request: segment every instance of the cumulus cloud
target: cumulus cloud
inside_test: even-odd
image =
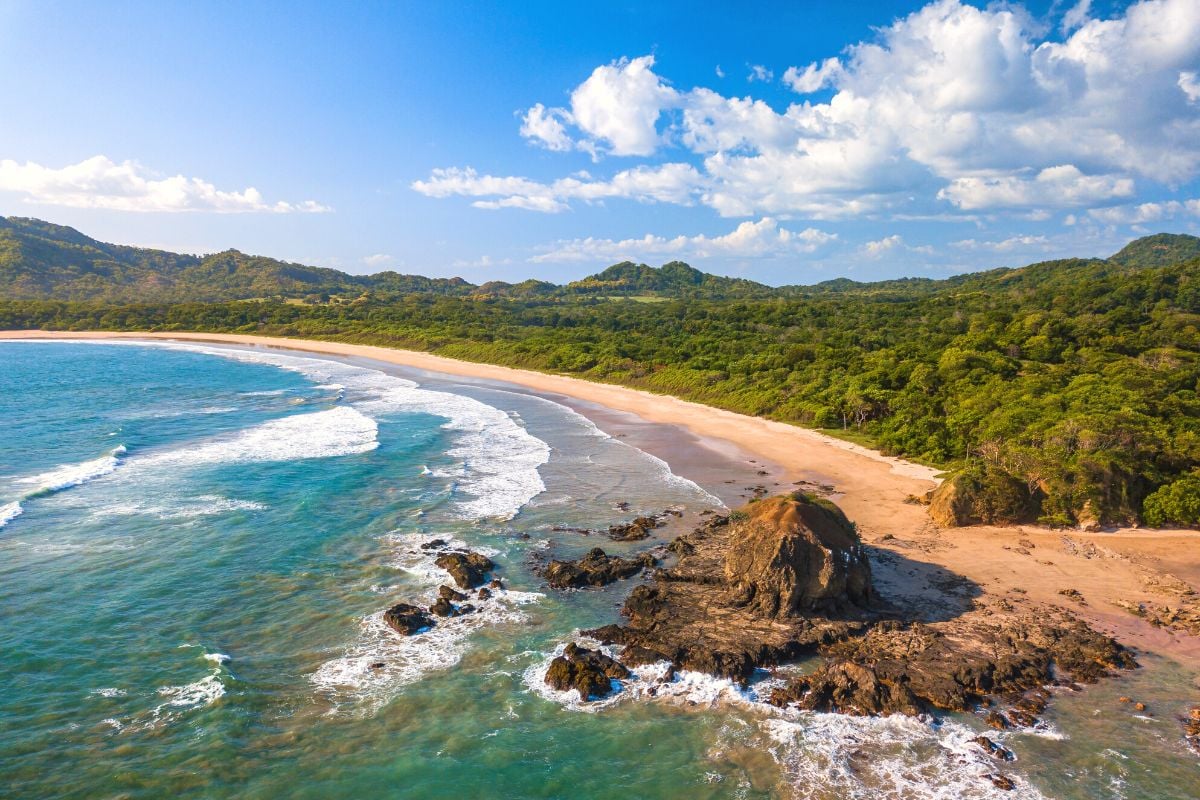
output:
[[[1109,175],[1085,175],[1076,166],[1068,164],[1042,169],[1036,176],[1014,175],[958,177],[937,195],[966,210],[1002,207],[1027,207],[1032,205],[1077,206],[1115,198],[1131,196],[1134,192],[1134,183],[1132,179]]]
[[[728,234],[711,237],[705,235],[665,237],[648,234],[641,238],[617,240],[590,237],[557,242],[529,260],[536,263],[550,263],[634,260],[645,261],[656,257],[701,258],[720,256],[735,258],[761,258],[810,253],[837,239],[837,235],[812,228],[794,231],[781,227],[774,218],[765,217],[756,222],[743,222]]]
[[[634,199],[705,204],[724,216],[785,215],[832,218],[872,213],[961,213],[991,208],[1018,215],[1034,209],[1084,208],[1130,197],[1145,185],[1179,187],[1200,175],[1200,4],[1192,0],[1141,0],[1111,19],[1093,18],[1088,3],[1078,3],[1064,15],[1061,39],[1047,39],[1020,7],[997,3],[981,9],[956,0],[936,0],[831,57],[786,70],[784,83],[801,94],[833,89],[827,102],[797,101],[781,111],[754,97],[727,97],[705,86],[679,91],[656,73],[653,55],[600,65],[571,93],[570,108],[532,107],[525,116],[521,133],[551,149],[583,149],[598,155],[662,157],[663,151],[682,151],[663,160],[692,163],[687,190]],[[541,189],[536,192],[470,193],[484,207],[513,206],[553,212],[587,196]],[[421,192],[436,182],[437,174],[413,185]]]
[[[553,151],[566,151],[572,149],[575,143],[567,132],[564,122],[571,119],[562,109],[548,109],[539,102],[529,109],[523,118],[520,134]]]
[[[115,162],[104,156],[95,156],[75,164],[56,169],[31,162],[21,163],[11,160],[0,160],[0,191],[22,194],[27,202],[60,206],[142,212],[289,213],[319,213],[331,211],[328,207],[311,200],[295,203],[283,201],[268,202],[257,189],[251,187],[238,191],[223,191],[206,181],[181,175],[157,178],[134,161]]]
[[[501,177],[479,174],[472,168],[461,169],[455,168],[434,170],[428,181],[416,181],[412,185],[415,190],[430,197],[462,196],[474,198],[473,206],[486,209],[519,208],[553,213],[567,210],[571,200],[595,202],[611,198],[633,199],[645,202],[665,202],[688,206],[700,182],[699,173],[689,164],[669,163],[654,167],[641,166],[618,173],[608,180],[593,180],[585,172],[548,183],[542,183],[521,177]]]
[[[839,59],[834,57],[820,63],[816,62],[811,63],[802,71],[794,66],[788,68],[783,75],[783,81],[794,91],[801,94],[813,93],[832,85],[842,74],[842,65]]]
[[[863,252],[870,257],[879,257],[888,252],[903,246],[903,238],[898,234],[893,234],[882,239],[868,242],[863,246]]]
[[[1187,215],[1200,217],[1200,199],[1190,199],[1181,201],[1174,200],[1089,209],[1088,214],[1091,218],[1107,224],[1128,224],[1132,225],[1143,224]]]

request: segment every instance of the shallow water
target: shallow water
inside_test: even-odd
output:
[[[248,350],[122,344],[2,343],[0,352],[0,579],[0,769],[5,797],[613,797],[1006,797],[985,776],[1000,771],[1016,780],[1022,797],[1195,797],[1200,765],[1184,752],[1173,710],[1189,690],[1190,675],[1164,664],[1056,701],[1047,730],[1005,736],[1019,761],[997,766],[970,744],[980,720],[868,720],[774,712],[733,686],[692,674],[665,685],[649,667],[612,702],[585,708],[544,688],[538,678],[556,649],[579,630],[613,621],[629,583],[586,592],[549,593],[533,573],[534,559],[577,555],[598,544],[611,551],[643,550],[553,528],[602,526],[672,506],[691,514],[719,503],[708,491],[560,405],[501,387],[422,377],[422,385],[359,365]],[[480,611],[406,640],[382,627],[379,614],[392,602],[429,598],[446,579],[419,544],[448,538],[492,554],[507,588]],[[1159,715],[1142,721],[1115,699],[1124,693],[1144,698]]]

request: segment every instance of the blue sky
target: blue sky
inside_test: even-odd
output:
[[[0,214],[34,216],[73,226],[103,240],[203,253],[230,247],[359,273],[388,269],[473,280],[574,279],[626,258],[657,264],[681,258],[705,270],[777,284],[954,273],[1070,255],[1106,255],[1140,234],[1161,230],[1200,233],[1200,3],[1190,0],[971,5],[959,2],[726,4],[699,14],[695,3],[400,3],[396,4],[82,3],[0,0]]]

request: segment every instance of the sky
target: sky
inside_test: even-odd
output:
[[[109,3],[0,0],[0,215],[32,216],[71,226],[100,240],[197,253],[236,249],[360,274],[385,270],[471,280],[573,280],[625,259],[656,265],[681,259],[705,271],[782,285],[848,278],[935,277],[1069,256],[1107,256],[1135,237],[1158,231],[1200,233],[1200,0],[968,2],[610,3]]]

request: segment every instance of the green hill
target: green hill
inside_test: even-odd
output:
[[[1200,237],[1183,234],[1173,234],[1161,233],[1137,239],[1107,260],[1128,267],[1160,267],[1183,262],[1200,257]]]

